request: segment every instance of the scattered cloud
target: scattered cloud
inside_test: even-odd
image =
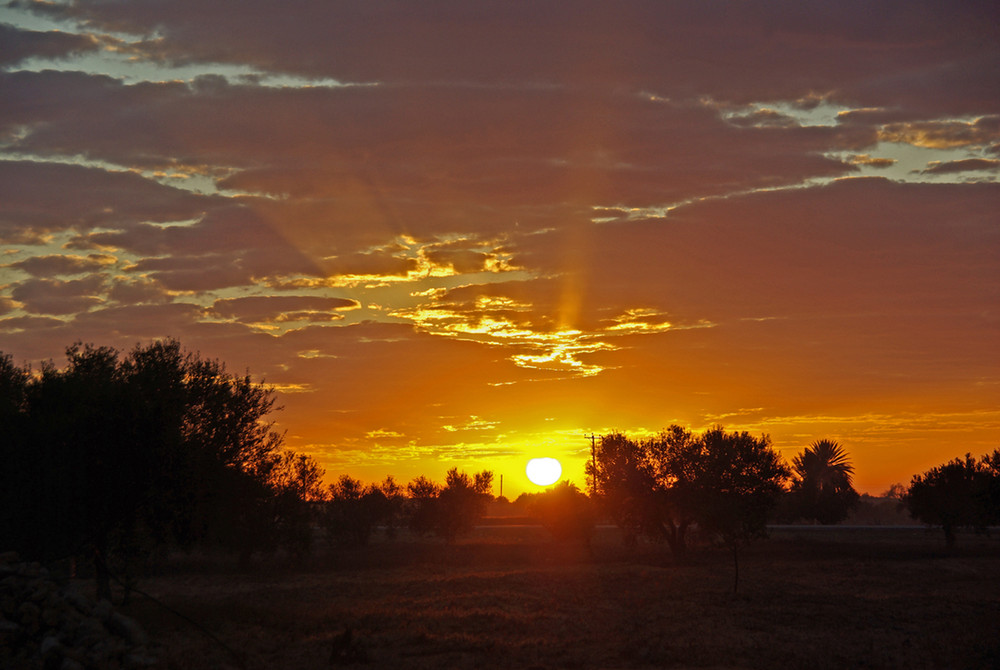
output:
[[[950,120],[898,123],[892,123],[882,127],[879,132],[879,140],[887,142],[899,142],[927,148],[946,149],[959,147],[982,146],[993,144],[1000,140],[1000,116],[985,116],[972,121]]]
[[[99,295],[104,283],[103,277],[93,275],[87,278],[74,280],[32,279],[13,285],[10,296],[21,305],[26,312],[34,314],[67,315],[85,311],[104,302]]]
[[[897,159],[877,157],[870,156],[869,154],[856,154],[849,157],[852,164],[869,166],[877,168],[887,168],[899,163]]]
[[[10,67],[17,65],[30,58],[35,57],[42,59],[55,59],[78,55],[98,49],[100,45],[92,36],[75,34],[58,31],[47,31],[21,30],[9,24],[0,23],[0,66]]]
[[[921,172],[928,174],[947,174],[965,172],[988,171],[997,171],[1000,167],[1000,160],[992,159],[963,159],[959,160],[942,162],[934,162]]]
[[[117,260],[114,256],[103,254],[91,254],[86,257],[74,255],[58,255],[36,256],[12,263],[8,267],[23,271],[35,277],[43,277],[73,275],[91,273],[116,264]]]
[[[344,318],[337,311],[358,309],[359,304],[356,300],[341,298],[327,298],[315,296],[279,296],[272,295],[222,299],[215,301],[211,309],[212,314],[221,318],[231,318],[244,323],[271,323],[287,321],[314,321],[333,320]]]

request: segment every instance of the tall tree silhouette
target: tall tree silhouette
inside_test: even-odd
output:
[[[212,539],[246,554],[279,543],[293,524],[304,522],[290,498],[300,498],[300,485],[314,475],[309,461],[282,453],[282,437],[267,418],[274,407],[273,391],[249,377],[229,375],[223,364],[183,352],[178,342],[169,340],[136,347],[124,357],[112,348],[75,344],[67,349],[67,364],[62,370],[45,363],[37,373],[13,365],[10,358],[0,354],[0,486],[0,539],[27,556],[42,560],[88,555],[94,560],[100,597],[109,596],[108,567],[117,561],[119,570],[140,555],[172,542],[181,546]]]
[[[409,497],[406,503],[406,514],[411,530],[419,534],[433,533],[444,538],[450,542],[471,530],[475,523],[485,512],[487,504],[491,498],[493,475],[492,471],[483,471],[470,475],[455,468],[447,471],[445,485],[440,485],[423,476],[418,477],[406,485]]]
[[[835,441],[824,439],[815,442],[801,453],[793,458],[793,477],[791,493],[795,509],[800,517],[815,520],[822,524],[834,524],[844,520],[860,498],[852,483],[854,469],[845,450]]]
[[[587,474],[597,483],[600,501],[630,538],[639,533],[667,539],[675,556],[682,557],[685,551],[687,527],[696,522],[703,528],[720,536],[733,550],[738,585],[738,556],[740,547],[752,539],[766,534],[766,522],[789,473],[766,436],[755,438],[746,433],[726,433],[720,426],[699,435],[675,425],[651,438],[637,441],[618,433],[603,436],[595,453],[596,467],[588,463]]]
[[[635,440],[617,432],[603,436],[596,450],[594,462],[586,464],[586,473],[591,482],[596,482],[599,494],[595,496],[623,530],[627,542],[632,543],[639,533],[667,541],[674,556],[681,559],[685,555],[687,530],[695,522],[698,486],[696,465],[703,456],[701,437],[675,424],[654,436],[643,440]]]
[[[419,535],[427,535],[433,532],[436,521],[437,499],[442,487],[422,474],[407,484],[407,498],[404,512],[410,529]]]
[[[449,541],[453,541],[457,536],[467,533],[484,513],[491,494],[493,475],[492,471],[481,471],[470,477],[467,473],[461,472],[456,468],[452,468],[446,474],[445,486],[438,493],[435,530]]]
[[[719,426],[704,433],[701,438],[702,453],[693,463],[693,492],[698,523],[706,529],[717,534],[731,549],[734,562],[734,592],[738,592],[739,578],[739,550],[753,539],[767,536],[767,521],[778,500],[789,472],[777,452],[772,449],[769,436],[754,437],[746,432],[727,433]]]
[[[602,435],[596,447],[594,461],[585,465],[592,496],[599,501],[623,532],[626,542],[632,543],[639,534],[650,532],[658,534],[656,500],[654,494],[658,487],[655,475],[650,468],[643,444],[621,433],[616,432]]]
[[[343,475],[329,487],[329,501],[326,505],[325,522],[332,537],[341,539],[351,545],[362,545],[367,544],[376,527],[383,524],[390,528],[395,521],[394,516],[397,512],[401,496],[401,489],[390,476],[378,486],[374,484],[366,486],[360,481],[347,475]]]
[[[697,514],[699,479],[699,464],[703,458],[703,439],[678,425],[672,426],[644,443],[648,462],[657,482],[655,497],[662,504],[658,505],[657,525],[677,558],[682,558],[686,552],[686,534],[689,527],[695,522]]]
[[[970,527],[981,530],[1000,519],[998,492],[1000,485],[1000,449],[978,462],[969,454],[933,468],[920,475],[914,475],[903,500],[912,517],[929,524],[941,526],[945,536],[946,546],[949,550],[954,547],[956,540],[956,530],[962,527]]]

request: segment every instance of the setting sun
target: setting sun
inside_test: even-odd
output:
[[[1000,478],[1000,0],[807,0],[462,2],[165,0],[0,0],[0,657],[6,666],[258,667],[692,667],[1000,667],[1000,533]],[[163,607],[128,600],[148,590]]]
[[[548,486],[558,481],[562,473],[562,467],[559,461],[553,458],[534,458],[527,463],[526,472],[528,479],[533,483],[539,486]]]

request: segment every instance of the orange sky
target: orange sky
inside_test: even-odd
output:
[[[0,349],[20,362],[61,361],[64,347],[77,340],[123,348],[165,336],[277,385],[287,446],[316,455],[331,479],[345,472],[365,480],[442,476],[449,467],[503,473],[506,496],[533,489],[523,473],[528,457],[555,456],[579,485],[592,434],[618,430],[641,435],[677,422],[699,431],[714,425],[767,433],[788,458],[818,438],[836,439],[852,454],[858,489],[873,493],[967,451],[979,455],[1000,446],[1000,87],[1000,21],[991,3],[889,2],[801,2],[757,4],[716,2],[388,3],[166,0],[159,2],[23,3],[0,11]]]

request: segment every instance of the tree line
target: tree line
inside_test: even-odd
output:
[[[468,531],[483,512],[492,487],[492,472],[470,475],[452,468],[442,486],[422,476],[403,488],[390,477],[380,484],[366,486],[346,475],[325,488],[325,472],[313,457],[286,449],[269,415],[276,409],[273,389],[247,375],[232,374],[221,362],[183,351],[178,341],[168,340],[134,348],[125,354],[109,347],[75,344],[67,348],[64,368],[47,362],[38,371],[15,365],[11,356],[0,354],[0,542],[27,558],[47,562],[66,559],[92,561],[100,597],[109,597],[111,576],[125,577],[169,549],[211,548],[231,552],[245,565],[253,554],[282,548],[298,555],[309,551],[318,527],[325,527],[332,538],[363,544],[378,525],[392,530],[405,524],[421,534],[434,533],[451,540]]]
[[[390,537],[403,527],[418,535],[436,535],[451,541],[472,529],[492,499],[492,471],[467,474],[453,467],[442,485],[422,476],[402,486],[392,476],[370,485],[345,475],[324,486],[325,473],[313,457],[285,449],[269,415],[277,409],[272,388],[228,371],[223,363],[183,351],[176,340],[165,340],[123,352],[79,343],[68,348],[66,366],[17,367],[10,356],[0,355],[0,539],[26,557],[46,561],[70,557],[92,560],[101,596],[110,594],[110,573],[126,574],[167,549],[217,548],[231,552],[244,564],[255,553],[283,548],[298,555],[309,551],[319,529],[335,543],[364,545],[379,527]],[[803,519],[825,524],[841,522],[858,502],[849,455],[835,441],[819,440],[785,463],[767,437],[715,427],[700,434],[675,425],[651,437],[635,438],[616,432],[601,436],[586,469],[586,493],[568,481],[524,498],[530,513],[558,539],[588,543],[598,516],[614,520],[629,543],[641,536],[663,540],[678,559],[685,556],[692,527],[723,542],[732,550],[737,583],[740,547],[767,534],[767,523]],[[959,527],[983,529],[1000,521],[1000,452],[975,460],[969,454],[917,476],[896,494],[914,518],[943,527],[949,548]]]
[[[308,544],[309,500],[321,484],[322,472],[313,458],[281,449],[283,437],[267,417],[275,407],[273,393],[247,375],[231,374],[222,363],[183,352],[175,340],[136,347],[124,357],[112,348],[75,344],[67,349],[67,365],[60,370],[49,362],[36,371],[15,366],[10,356],[0,356],[0,432],[3,436],[0,473],[0,537],[25,556],[44,561],[85,557],[93,560],[100,596],[108,595],[110,571],[126,572],[164,546],[192,547],[199,543],[227,548],[247,560],[253,552],[282,545],[301,548]]]
[[[766,434],[756,437],[744,432],[727,432],[719,426],[699,435],[675,424],[657,435],[637,440],[616,432],[602,436],[595,446],[594,458],[586,467],[590,494],[632,539],[641,534],[666,540],[675,555],[684,555],[686,532],[693,525],[712,531],[734,547],[765,534],[767,523],[805,521],[831,525],[845,520],[860,500],[853,484],[854,467],[842,446],[828,438],[816,441],[792,459],[790,466],[783,462]],[[909,486],[895,485],[886,493],[915,519],[943,528],[947,546],[953,547],[957,528],[971,528],[981,532],[1000,522],[1000,448],[975,460],[970,453],[912,477]]]

